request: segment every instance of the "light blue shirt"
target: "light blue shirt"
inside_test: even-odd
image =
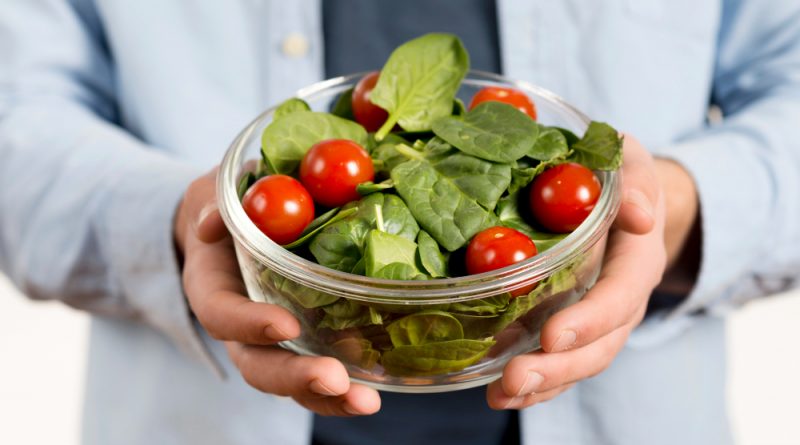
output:
[[[219,1],[3,0],[0,4],[0,267],[32,298],[60,300],[94,314],[84,424],[85,444],[308,444],[311,415],[291,401],[250,390],[229,363],[220,343],[211,340],[192,322],[182,293],[172,240],[173,211],[189,182],[218,162],[237,131],[257,113],[324,75],[318,1],[240,0]],[[677,160],[689,170],[698,186],[702,217],[702,260],[698,284],[680,308],[648,318],[608,370],[551,401],[521,412],[522,435],[525,444],[722,444],[731,441],[724,409],[724,321],[716,316],[743,302],[796,285],[800,268],[800,149],[796,132],[800,118],[800,3],[794,0],[528,0],[498,0],[503,74],[545,86],[593,117],[637,136],[654,153]],[[713,101],[727,116],[721,124],[709,126],[705,114]],[[222,381],[213,372],[215,360],[230,376]]]

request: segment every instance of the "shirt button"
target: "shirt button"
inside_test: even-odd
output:
[[[309,43],[306,37],[298,33],[289,33],[284,39],[282,43],[282,51],[285,56],[293,58],[297,58],[305,56],[309,50]]]

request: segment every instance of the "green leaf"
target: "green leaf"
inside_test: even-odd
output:
[[[540,126],[539,135],[532,147],[527,153],[527,156],[540,161],[545,161],[560,157],[566,156],[569,150],[566,138],[563,133],[556,128],[552,127]]]
[[[319,264],[337,270],[353,273],[363,273],[364,269],[362,259],[365,247],[365,239],[370,230],[376,228],[375,206],[381,206],[384,219],[384,228],[387,233],[401,236],[411,241],[415,240],[420,227],[401,198],[396,196],[379,193],[373,193],[363,198],[357,202],[348,204],[345,208],[357,207],[358,211],[341,220],[326,226],[310,242],[309,249]]]
[[[250,172],[242,176],[237,187],[237,193],[239,200],[243,200],[242,199],[244,195],[252,184],[256,182],[256,177],[254,173]]]
[[[372,325],[379,325],[383,323],[383,317],[376,309],[348,299],[343,298],[330,305],[321,307],[325,314],[323,318],[317,326],[317,329],[328,328],[336,330],[341,330],[356,327],[360,327]]]
[[[357,185],[356,190],[360,195],[365,196],[373,193],[380,192],[391,189],[395,186],[391,180],[387,180],[379,183],[369,182],[365,182]]]
[[[419,376],[440,374],[460,371],[467,367],[476,363],[483,358],[496,342],[492,340],[476,340],[462,339],[443,342],[412,346],[400,346],[383,353],[380,360],[384,368],[393,375],[400,376]]]
[[[349,88],[340,94],[331,109],[331,114],[335,115],[335,116],[350,120],[354,120],[354,117],[352,109],[352,95],[354,88]]]
[[[376,166],[375,172],[388,174],[397,165],[409,160],[408,154],[400,151],[397,147],[401,145],[408,147],[408,141],[393,133],[386,136],[373,150],[371,154],[373,161]]]
[[[511,183],[511,167],[506,164],[499,164],[461,153],[455,153],[449,156],[443,157],[438,161],[432,163],[438,173],[447,178],[464,193],[475,200],[486,209],[493,210],[502,195]]]
[[[339,211],[339,208],[335,208],[318,217],[309,224],[298,239],[288,244],[281,246],[286,249],[291,250],[302,246],[308,243],[315,235],[326,227],[348,217],[357,212],[357,208],[353,207]]]
[[[497,220],[494,214],[488,211],[466,194],[450,179],[440,173],[425,161],[416,160],[406,162],[395,167],[391,173],[397,192],[407,204],[416,221],[445,249],[452,252],[464,246],[476,233],[495,224]]]
[[[262,282],[272,282],[275,289],[275,293],[292,299],[302,307],[307,309],[311,309],[328,305],[337,301],[338,297],[315,290],[279,275],[266,269],[261,275]]]
[[[389,264],[374,272],[373,277],[378,278],[392,280],[426,280],[430,278],[429,276],[421,272],[419,268],[407,263],[399,262],[395,262]]]
[[[433,129],[435,134],[463,152],[486,160],[503,163],[513,162],[527,154],[536,141],[539,131],[537,124],[528,116],[512,106],[501,102],[489,101],[480,104],[462,117],[447,116],[434,122]]]
[[[318,142],[329,139],[349,139],[363,146],[367,144],[367,133],[362,126],[354,122],[325,113],[306,111],[296,111],[272,122],[265,128],[262,137],[262,150],[265,157],[276,174],[292,174],[309,148]]]
[[[519,201],[520,197],[519,191],[500,200],[497,207],[496,211],[501,225],[517,230],[529,237],[535,243],[538,253],[544,252],[565,238],[569,234],[559,234],[543,232],[536,229],[527,222],[521,213],[519,207]]]
[[[455,98],[454,100],[452,114],[457,116],[461,116],[465,115],[467,111],[464,102],[459,98]]]
[[[450,304],[447,311],[455,313],[479,315],[496,315],[503,312],[508,308],[511,296],[507,293],[495,295],[495,296],[455,303]]]
[[[622,165],[622,145],[623,139],[615,129],[607,124],[593,121],[590,124],[583,137],[571,146],[573,153],[567,160],[579,163],[590,169],[597,170],[616,170]]]
[[[509,195],[514,194],[525,187],[532,182],[534,178],[539,172],[537,168],[533,167],[528,167],[524,168],[511,168],[511,180],[508,189]]]
[[[404,271],[386,271],[380,273],[378,272],[390,265],[400,264],[409,266],[410,271],[405,272],[406,276],[410,273],[413,276],[423,273],[416,268],[416,256],[417,246],[415,242],[401,236],[388,233],[377,230],[371,230],[366,237],[364,258],[366,276],[380,278],[385,278],[385,274],[392,272],[392,274],[404,273]]]
[[[278,106],[275,111],[273,115],[273,120],[276,120],[292,113],[299,111],[310,111],[311,109],[309,105],[303,100],[298,98],[290,98]]]
[[[447,277],[447,262],[439,247],[438,243],[424,230],[420,230],[417,240],[419,261],[430,276],[436,278]]]
[[[432,311],[423,311],[408,315],[389,324],[386,329],[394,346],[413,346],[459,339],[463,339],[463,330],[458,320],[447,312],[431,310]]]
[[[375,135],[378,140],[382,140],[398,122],[405,131],[422,131],[429,130],[433,122],[440,117],[449,116],[452,112],[455,95],[469,67],[469,57],[460,40],[455,35],[431,33],[405,43],[394,50],[383,67],[378,81],[370,96],[370,101],[389,112],[388,119]]]

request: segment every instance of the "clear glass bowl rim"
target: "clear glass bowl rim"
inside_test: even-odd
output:
[[[606,234],[618,210],[620,202],[620,172],[597,172],[603,186],[598,202],[588,217],[579,227],[550,249],[524,261],[501,269],[480,274],[450,278],[420,281],[405,281],[377,279],[334,270],[305,259],[283,248],[264,235],[249,219],[239,201],[237,190],[243,153],[253,133],[260,139],[260,130],[275,110],[277,104],[259,115],[238,134],[225,154],[218,173],[217,192],[221,216],[237,243],[258,261],[283,276],[315,290],[365,302],[403,304],[433,304],[454,302],[482,298],[517,289],[543,279],[565,266],[587,251]],[[496,74],[471,70],[462,83],[475,86],[501,85],[514,87],[540,97],[573,116],[585,127],[590,123],[589,118],[555,94],[545,89],[524,81],[513,80]],[[313,101],[317,96],[344,90],[367,73],[357,73],[325,80],[303,88],[296,93],[296,97]]]

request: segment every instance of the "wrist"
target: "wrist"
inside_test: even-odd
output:
[[[700,225],[699,199],[693,178],[679,163],[664,159],[655,159],[657,177],[664,195],[666,210],[666,218],[664,232],[665,249],[667,254],[667,265],[664,277],[658,289],[663,292],[674,294],[687,294],[691,289],[696,279],[699,267],[701,238]]]

